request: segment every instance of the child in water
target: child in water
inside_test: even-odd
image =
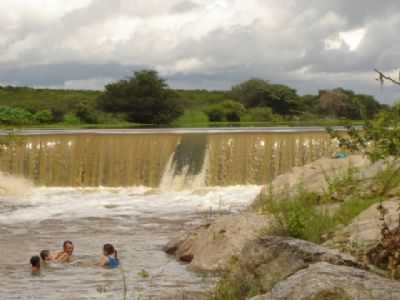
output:
[[[53,261],[53,259],[54,259],[52,255],[51,256],[49,250],[43,250],[40,252],[40,256],[43,262],[47,263]]]
[[[119,261],[117,253],[117,251],[112,244],[105,244],[103,247],[103,256],[102,256],[98,265],[102,267],[106,267],[112,269],[119,267],[120,262]]]
[[[32,266],[31,272],[33,273],[31,274],[39,274],[40,272],[40,257],[38,256],[33,256],[32,258],[31,256],[30,262]]]

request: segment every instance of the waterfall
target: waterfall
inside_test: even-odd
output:
[[[164,191],[175,190],[173,191],[186,190],[194,190],[206,186],[207,182],[207,175],[209,160],[208,149],[206,151],[200,172],[198,173],[192,173],[191,170],[190,164],[184,165],[179,171],[177,162],[174,158],[176,157],[175,153],[171,155],[161,179],[160,185],[160,189]]]
[[[163,134],[60,134],[23,136],[22,141],[0,151],[0,172],[22,178],[26,178],[38,186],[55,187],[135,187],[144,186],[152,188],[173,189],[179,190],[205,186],[263,185],[279,174],[289,171],[294,166],[299,166],[324,156],[330,156],[336,147],[327,133],[311,132],[275,133],[271,132],[249,133],[234,133],[227,131],[223,133]],[[0,194],[17,193],[26,189],[9,183],[11,178],[5,176],[0,183]]]

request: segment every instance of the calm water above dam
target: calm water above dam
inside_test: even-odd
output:
[[[161,251],[162,246],[179,231],[194,226],[217,214],[241,210],[259,194],[261,186],[278,174],[288,171],[292,167],[332,154],[335,146],[326,133],[318,131],[258,130],[195,130],[121,131],[29,132],[19,137],[10,139],[0,150],[0,266],[0,299],[69,299],[123,299],[123,279],[121,271],[103,270],[93,266],[101,252],[102,244],[112,242],[119,251],[128,289],[128,299],[147,299],[142,297],[171,294],[184,289],[204,291],[213,281],[193,273]],[[29,258],[43,249],[58,251],[66,238],[75,241],[75,253],[80,263],[69,266],[58,266],[44,270],[41,277],[31,277],[29,270]],[[143,269],[151,275],[147,279],[138,275]]]

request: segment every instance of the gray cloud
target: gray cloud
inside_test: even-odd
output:
[[[400,25],[400,1],[388,0],[383,4],[378,1],[364,0],[347,1],[341,0],[285,0],[278,2],[271,0],[208,0],[135,1],[121,0],[94,0],[69,11],[56,18],[41,18],[32,13],[13,12],[20,19],[7,15],[0,2],[0,24],[4,29],[0,38],[0,82],[12,84],[43,86],[58,86],[100,88],[105,82],[123,77],[132,71],[145,66],[156,68],[174,87],[222,89],[254,76],[293,85],[302,93],[315,92],[319,89],[341,86],[363,93],[372,93],[383,101],[390,102],[400,97],[396,88],[388,85],[382,92],[374,78],[373,68],[379,68],[387,72],[399,67],[400,55],[400,38],[396,30]],[[348,33],[358,29],[364,30],[365,34],[360,44],[352,52],[349,41],[343,39],[343,33]],[[335,46],[327,49],[328,40]]]
[[[172,13],[185,13],[190,12],[200,7],[200,5],[192,1],[182,1],[173,6],[170,11]]]

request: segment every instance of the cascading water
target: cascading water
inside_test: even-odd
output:
[[[171,156],[166,166],[160,182],[160,189],[164,191],[173,190],[194,190],[205,187],[207,184],[207,178],[209,158],[208,159],[207,137],[204,135],[200,136],[184,136],[178,145],[175,152]]]
[[[165,295],[186,288],[193,290],[205,290],[210,282],[187,270],[173,259],[163,254],[160,249],[177,231],[190,228],[202,222],[209,211],[219,212],[234,211],[244,208],[258,195],[262,184],[293,167],[329,154],[334,150],[328,135],[321,133],[232,133],[228,131],[216,134],[201,133],[191,134],[58,134],[25,136],[17,143],[11,143],[1,148],[0,157],[0,204],[0,246],[2,250],[0,257],[0,299],[52,299],[122,299],[123,287],[121,273],[97,269],[94,264],[101,253],[103,243],[113,243],[117,248],[126,274],[129,299],[138,299],[143,296]],[[78,264],[71,266],[58,266],[46,269],[41,277],[30,277],[28,258],[43,249],[59,251],[62,240],[74,240]],[[144,278],[138,275],[143,269],[150,274],[150,278]]]

